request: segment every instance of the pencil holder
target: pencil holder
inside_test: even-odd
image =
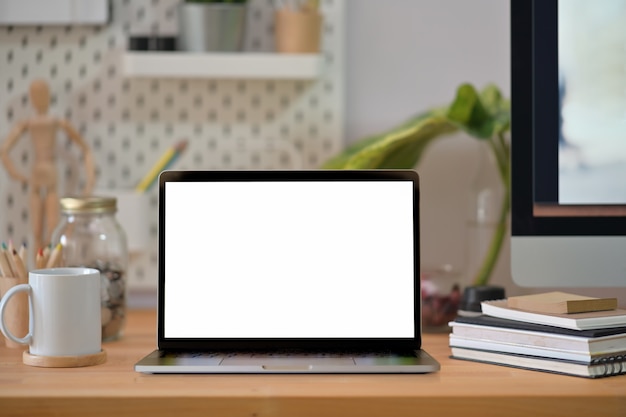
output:
[[[28,332],[29,327],[28,296],[25,292],[16,295],[6,304],[5,311],[6,322],[9,330],[15,335],[19,337],[25,336]],[[6,277],[2,276],[0,279],[0,295],[4,296],[9,289],[24,282],[15,277]],[[24,346],[4,337],[6,346],[12,348],[24,348]]]
[[[294,11],[287,9],[282,9],[275,12],[275,35],[276,51],[280,53],[317,53],[320,49],[320,36],[321,32],[322,18],[319,13],[311,11]]]

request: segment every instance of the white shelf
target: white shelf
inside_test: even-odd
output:
[[[288,54],[266,53],[197,53],[175,52],[126,52],[123,57],[123,72],[128,77],[192,78],[287,79],[314,79],[319,75],[321,62],[319,54]]]

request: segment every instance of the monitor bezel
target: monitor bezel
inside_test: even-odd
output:
[[[558,16],[558,0],[511,0],[511,165],[511,219],[512,236],[622,236],[626,227],[626,216],[554,216],[534,214],[535,195],[558,192],[558,144],[559,122],[557,117],[559,104],[558,53],[558,32],[556,20]],[[551,171],[548,179],[535,177],[536,164],[545,164]],[[552,90],[555,94],[545,94]],[[534,159],[534,154],[542,157]]]

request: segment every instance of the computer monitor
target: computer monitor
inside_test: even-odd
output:
[[[548,287],[626,287],[626,24],[626,0],[511,0],[512,128],[512,217],[511,264],[513,281],[521,286]]]

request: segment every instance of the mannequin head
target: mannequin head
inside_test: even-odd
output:
[[[33,81],[30,85],[29,91],[30,99],[32,105],[38,114],[43,114],[47,113],[49,106],[50,98],[50,94],[48,84],[44,80],[38,79]]]

